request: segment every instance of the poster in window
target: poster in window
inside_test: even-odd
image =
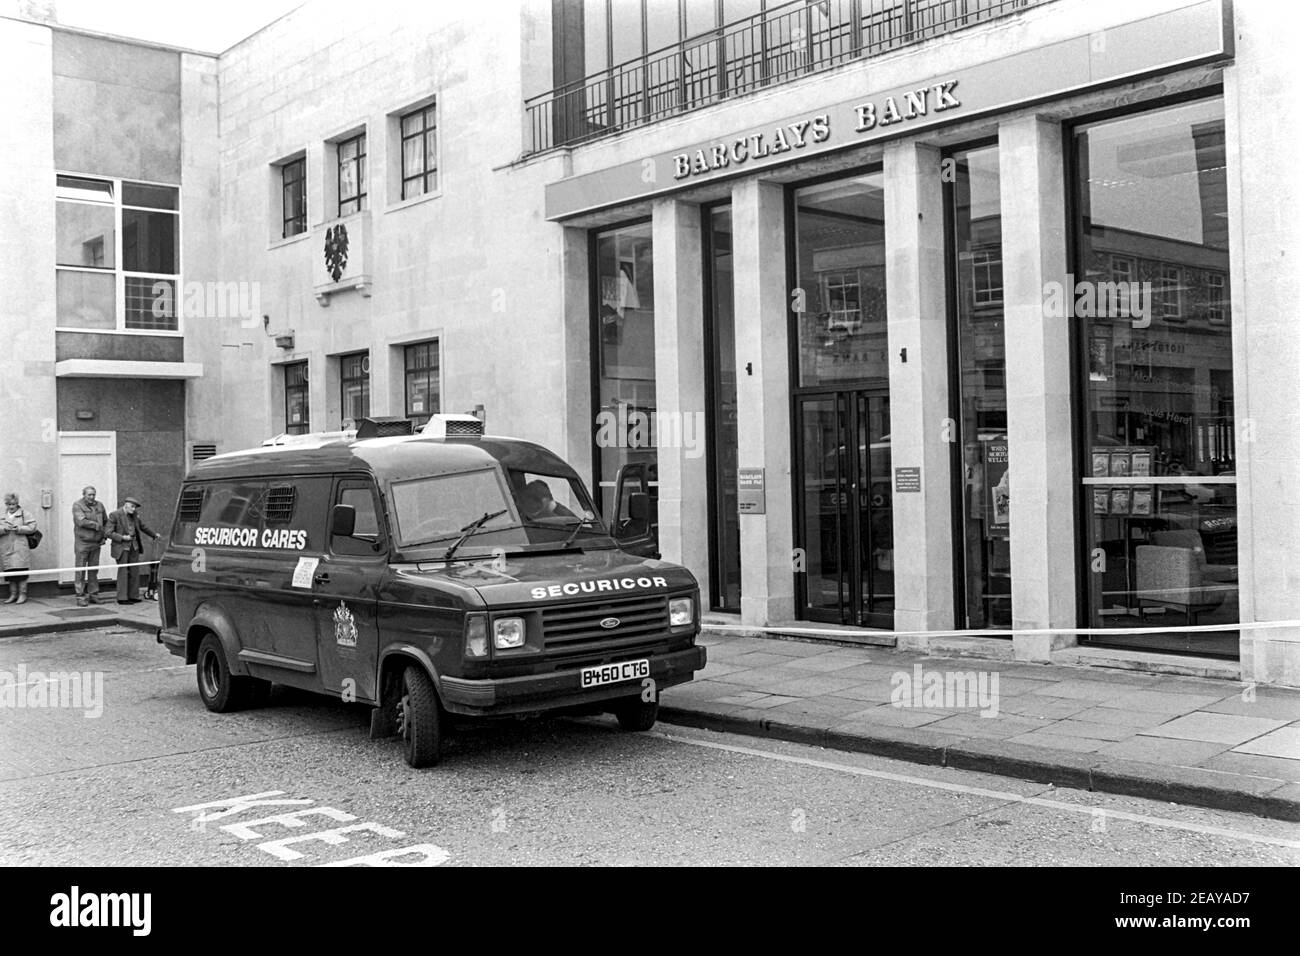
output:
[[[1145,477],[1151,475],[1152,459],[1152,452],[1149,450],[1134,451],[1131,461],[1131,475]]]
[[[1130,515],[1132,494],[1130,488],[1116,488],[1111,490],[1110,511],[1111,515]]]
[[[1092,452],[1092,473],[1093,477],[1107,477],[1109,474],[1109,454],[1106,452]]]
[[[1009,538],[1009,447],[1006,438],[983,440],[983,456],[985,499],[985,513],[988,517],[985,523],[985,536],[989,538]]]
[[[1153,488],[1148,486],[1134,488],[1132,492],[1131,503],[1131,515],[1151,515],[1153,511]]]
[[[1113,477],[1128,477],[1131,473],[1131,453],[1127,451],[1122,452],[1112,452],[1110,456],[1110,475]]]
[[[1110,488],[1093,488],[1093,511],[1094,515],[1107,515],[1109,512]]]
[[[1089,378],[1093,381],[1107,381],[1113,376],[1113,359],[1112,342],[1109,334],[1102,334],[1096,331],[1089,341]]]

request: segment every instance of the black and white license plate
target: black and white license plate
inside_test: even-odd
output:
[[[586,688],[641,678],[650,676],[649,659],[637,660],[584,668],[580,671],[581,687]]]

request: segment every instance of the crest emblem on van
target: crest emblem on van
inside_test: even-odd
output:
[[[333,615],[335,629],[336,643],[341,646],[356,647],[358,634],[353,614],[347,607],[346,603],[341,603]]]
[[[619,618],[613,617],[606,617],[599,622],[599,626],[604,629],[612,629],[618,627],[621,622]]]

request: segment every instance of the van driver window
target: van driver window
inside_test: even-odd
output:
[[[331,550],[337,554],[360,555],[374,555],[376,545],[382,537],[372,489],[368,483],[358,481],[339,485],[335,504],[352,506],[355,510],[354,533],[349,537],[338,535],[331,536]]]

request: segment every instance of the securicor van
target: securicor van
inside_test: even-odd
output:
[[[580,478],[560,457],[535,444],[514,438],[413,436],[360,439],[333,437],[220,455],[198,463],[182,483],[170,539],[160,565],[160,642],[196,668],[199,695],[217,713],[267,702],[273,682],[371,706],[371,737],[401,736],[407,763],[419,767],[438,762],[449,727],[448,716],[524,715],[545,712],[613,712],[624,729],[647,730],[657,718],[659,692],[689,679],[706,664],[705,648],[697,645],[700,588],[692,573],[678,565],[621,551],[598,516]],[[629,510],[644,521],[649,503],[634,495]]]

